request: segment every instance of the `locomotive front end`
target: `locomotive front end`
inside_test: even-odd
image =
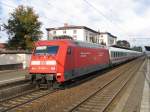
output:
[[[39,84],[46,84],[54,82],[56,80],[57,68],[57,55],[59,48],[59,46],[55,45],[43,45],[41,46],[36,46],[36,47],[31,57],[30,66],[29,68],[30,78],[32,81],[33,82],[35,82]]]

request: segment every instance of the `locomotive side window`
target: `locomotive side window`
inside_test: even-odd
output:
[[[59,46],[38,46],[37,48],[36,46],[35,53],[36,54],[57,54],[57,53]]]
[[[71,54],[71,50],[70,46],[67,50],[67,54],[70,55]]]

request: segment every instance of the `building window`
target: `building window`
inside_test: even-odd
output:
[[[66,30],[63,30],[63,34],[66,34]]]
[[[73,30],[73,34],[76,34],[77,32],[77,30]]]
[[[56,31],[53,31],[54,36],[56,33]]]
[[[86,34],[86,40],[88,43],[88,36]]]

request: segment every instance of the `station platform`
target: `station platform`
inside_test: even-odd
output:
[[[140,112],[150,112],[150,59],[147,59],[147,66],[145,74],[145,78],[143,92],[141,103]]]
[[[29,74],[28,73],[28,70],[24,70],[20,69],[21,70],[8,70],[0,71],[0,85],[7,83],[15,82],[16,81],[25,80],[25,75]]]
[[[137,73],[131,81],[124,90],[122,94],[121,92],[121,97],[115,102],[116,106],[115,107],[111,112],[150,112],[150,59],[148,58],[146,58],[140,68],[137,72]]]

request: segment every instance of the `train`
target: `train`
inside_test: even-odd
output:
[[[140,52],[125,49],[113,47],[108,47],[98,44],[75,41],[76,40],[59,39],[61,40],[51,40],[39,41],[35,43],[35,47],[32,54],[30,63],[29,68],[29,77],[31,81],[36,83],[38,85],[46,84],[51,86],[57,83],[58,84],[62,84],[66,82],[95,71],[101,70],[110,67],[130,60],[138,57],[142,55],[142,53]]]

